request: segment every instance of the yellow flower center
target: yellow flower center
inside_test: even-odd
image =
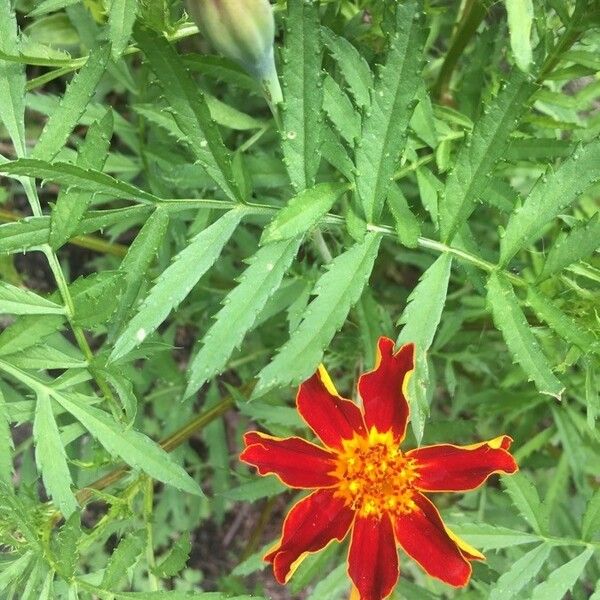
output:
[[[386,511],[397,514],[405,514],[416,509],[416,505],[413,500],[414,490],[412,483],[417,475],[415,461],[405,457],[395,443],[391,430],[383,434],[372,427],[367,437],[355,434],[352,439],[343,441],[343,446],[338,455],[336,468],[333,473],[339,480],[336,496],[343,498],[347,504],[361,516],[380,516]]]

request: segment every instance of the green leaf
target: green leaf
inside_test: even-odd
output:
[[[531,330],[519,305],[518,300],[508,280],[499,273],[495,272],[489,277],[487,300],[492,312],[493,319],[496,326],[502,334],[512,356],[519,363],[530,380],[534,381],[537,388],[541,393],[551,395],[559,399],[564,389],[563,385],[554,375],[536,339]]]
[[[529,286],[527,293],[527,302],[541,320],[545,321],[552,329],[564,339],[570,343],[578,346],[585,351],[589,351],[596,343],[594,336],[586,330],[581,328],[575,321],[560,310],[552,300],[540,292],[536,290],[534,286]]]
[[[146,540],[146,533],[144,529],[127,535],[120,540],[118,545],[112,553],[102,579],[101,586],[107,589],[114,589],[127,574],[127,571],[135,565],[141,556],[145,546]]]
[[[29,567],[35,555],[34,555],[32,551],[28,551],[7,565],[3,563],[3,568],[0,574],[0,592],[4,592],[8,586],[19,580],[23,574]]]
[[[110,359],[113,361],[125,355],[132,349],[137,346],[165,320],[171,311],[181,303],[200,279],[213,265],[244,215],[244,210],[235,209],[228,212],[217,221],[191,239],[189,245],[175,256],[172,263],[158,278],[139,309],[115,343]]]
[[[546,580],[538,585],[533,591],[531,600],[562,600],[565,596],[572,588],[583,572],[587,563],[594,552],[594,548],[589,547],[576,557],[551,572]]]
[[[12,485],[13,467],[13,455],[14,445],[10,429],[10,422],[5,401],[4,395],[0,387],[0,481],[8,485]]]
[[[543,508],[537,491],[533,482],[521,472],[507,477],[502,477],[501,482],[511,498],[513,503],[523,518],[533,529],[538,535],[546,535],[548,531],[547,513]]]
[[[190,535],[188,531],[184,531],[180,538],[176,541],[166,557],[153,569],[154,574],[161,578],[172,577],[176,575],[185,568],[190,555],[191,547]]]
[[[540,541],[539,536],[506,527],[499,527],[485,523],[449,523],[448,527],[475,546],[484,550],[496,550],[502,548],[510,548],[524,544],[529,544]]]
[[[373,76],[368,64],[360,52],[345,38],[337,35],[327,28],[322,26],[321,33],[324,42],[332,56],[337,63],[350,91],[354,97],[357,105],[360,107],[369,107],[371,100],[370,91],[373,87]]]
[[[133,28],[136,18],[138,6],[138,0],[112,0],[109,13],[108,20],[109,38],[112,48],[112,57],[116,62],[127,46],[132,33]]]
[[[587,420],[588,425],[590,430],[594,430],[596,418],[600,415],[600,395],[598,387],[598,381],[596,377],[595,360],[591,357],[586,357],[584,361],[585,373],[585,393]]]
[[[25,350],[43,341],[46,337],[60,329],[66,318],[61,315],[25,315],[18,319],[0,333],[0,357],[4,356]]]
[[[516,63],[521,70],[527,72],[532,62],[532,52],[531,33],[534,15],[532,0],[505,0],[507,13],[511,47]]]
[[[241,501],[248,502],[254,502],[260,499],[275,496],[287,490],[284,486],[275,476],[263,477],[242,484],[237,487],[227,490],[223,494],[224,497],[232,501],[237,502]]]
[[[517,596],[521,591],[531,580],[535,578],[547,560],[552,549],[550,544],[542,543],[527,553],[514,563],[511,568],[500,577],[493,588],[489,596],[489,600],[509,600]]]
[[[518,119],[528,105],[528,99],[536,88],[521,71],[514,70],[506,84],[495,99],[486,106],[486,110],[460,148],[454,167],[448,176],[443,194],[440,199],[440,225],[443,241],[449,243],[472,212],[480,195],[487,185],[488,177],[498,159],[502,156],[507,145],[509,136],[513,130]]]
[[[594,536],[600,529],[600,490],[597,490],[589,501],[586,508],[583,518],[581,530],[582,539],[585,541],[591,541]]]
[[[299,383],[313,373],[323,355],[323,350],[327,347],[337,331],[344,323],[350,309],[359,299],[371,273],[378,251],[381,238],[379,234],[371,232],[365,235],[364,240],[337,257],[327,266],[327,270],[318,280],[313,290],[314,299],[305,310],[301,323],[271,362],[259,373],[259,380],[253,396],[257,397],[276,386],[280,387]]]
[[[75,572],[79,555],[78,550],[78,543],[82,535],[80,520],[81,518],[79,512],[74,512],[66,521],[62,526],[56,538],[58,546],[55,555],[57,570],[63,578],[68,580],[72,578]]]
[[[273,220],[266,229],[261,239],[261,244],[290,239],[306,233],[310,229],[329,211],[337,199],[350,187],[345,183],[331,183],[321,183],[304,190],[289,200],[288,204],[281,210],[277,214]]]
[[[41,16],[43,15],[60,10],[66,7],[71,5],[78,4],[82,0],[43,0],[32,10],[26,15],[29,17]]]
[[[159,206],[149,217],[130,246],[119,268],[125,276],[125,286],[114,321],[114,327],[116,332],[120,331],[123,324],[131,312],[143,282],[147,275],[148,271],[165,236],[169,223],[169,213]]]
[[[600,213],[596,213],[588,222],[579,225],[575,227],[565,235],[557,239],[550,248],[540,276],[540,280],[546,278],[560,271],[575,262],[591,256],[596,249],[600,248]]]
[[[0,281],[0,314],[28,315],[39,314],[64,314],[64,307],[42,297],[29,290],[17,287],[5,282]]]
[[[70,239],[86,211],[91,203],[93,197],[89,190],[69,189],[62,188],[52,212],[49,239],[52,248],[56,250]],[[85,140],[81,146],[76,162],[77,166],[86,169],[102,170],[106,161],[114,124],[112,111],[109,109],[101,120],[93,123],[88,130]]]
[[[372,223],[379,217],[406,139],[407,128],[415,105],[415,98],[422,82],[421,69],[423,57],[424,29],[417,1],[411,0],[398,5],[396,9],[397,34],[392,36],[385,64],[380,70],[371,97],[371,102],[364,115],[360,140],[356,148],[356,166],[357,170],[356,185],[357,195],[367,220]]]
[[[313,185],[320,161],[320,143],[322,124],[322,116],[323,90],[321,78],[321,63],[322,59],[318,5],[312,0],[291,0],[287,3],[286,34],[283,56],[282,76],[284,88],[284,102],[282,106],[282,147],[286,166],[292,185],[297,193]]]
[[[24,66],[18,64],[0,60],[0,120],[6,128],[14,146],[17,156],[22,156],[26,154],[24,118],[25,102],[24,104],[26,79]],[[17,32],[17,22],[11,0],[0,0],[0,51],[6,54],[19,54],[20,47]]]
[[[74,323],[84,327],[90,327],[103,326],[110,318],[121,301],[121,292],[125,275],[120,271],[104,270],[84,278],[79,278],[69,286],[72,295],[75,312]]]
[[[28,249],[36,248],[47,242],[50,222],[50,217],[30,217],[21,219],[17,222],[0,225],[0,254],[23,252]]]
[[[522,206],[511,215],[504,234],[501,238],[501,264],[505,265],[519,250],[542,236],[544,226],[555,217],[591,185],[600,180],[600,140],[596,140],[576,149],[571,156],[562,163],[558,169],[549,171],[538,180]]]
[[[73,395],[67,396],[53,391],[53,396],[65,410],[72,414],[102,445],[111,455],[120,457],[127,464],[146,473],[153,478],[191,494],[202,496],[202,491],[198,485],[181,466],[174,462],[169,454],[146,436],[132,429],[127,429],[112,420],[108,414]]]
[[[41,473],[46,490],[65,518],[69,518],[79,507],[71,488],[73,484],[66,458],[65,450],[62,444],[52,408],[51,400],[47,392],[40,390],[37,394],[37,399],[33,431],[33,435],[35,443],[35,455],[38,468]]]
[[[411,405],[411,422],[418,444],[422,439],[425,420],[429,412],[429,405],[427,397],[427,392],[430,387],[427,360],[427,353],[433,341],[445,304],[451,268],[452,259],[449,254],[442,254],[423,274],[418,283],[409,296],[406,308],[396,324],[405,324],[397,340],[397,345],[403,345],[407,343],[415,343],[415,369],[408,383],[408,399]]]
[[[135,28],[135,38],[148,60],[162,88],[166,98],[173,111],[173,116],[179,127],[188,140],[197,160],[228,197],[234,200],[240,199],[240,193],[235,183],[231,163],[230,153],[223,143],[218,127],[212,119],[204,96],[198,85],[194,82],[176,51],[163,36],[144,28]]]
[[[244,595],[232,596],[228,593],[214,592],[199,592],[199,593],[180,591],[161,591],[157,592],[105,592],[103,598],[114,600],[214,600],[263,600],[256,596]]]
[[[301,239],[297,238],[266,244],[249,260],[249,265],[241,277],[238,285],[227,295],[215,321],[202,340],[202,347],[193,359],[189,368],[189,380],[184,396],[188,397],[198,390],[201,385],[223,369],[233,351],[241,342],[246,334],[252,327],[258,315],[274,292],[279,288],[281,281],[297,252]]]
[[[323,109],[333,124],[335,128],[349,145],[353,146],[355,139],[359,137],[361,128],[361,117],[354,107],[348,96],[331,76],[327,74],[324,80],[324,86]]]
[[[418,239],[421,233],[419,222],[410,209],[407,200],[398,185],[392,185],[388,193],[387,200],[387,204],[394,219],[396,232],[400,243],[408,247],[413,248],[417,247]]]
[[[52,112],[31,155],[31,159],[40,159],[46,161],[52,161],[65,144],[73,129],[79,121],[86,107],[90,101],[106,69],[110,56],[110,46],[104,43],[91,51],[87,61],[70,83],[57,109]]]
[[[116,179],[107,174],[96,170],[58,161],[53,163],[34,159],[18,159],[0,165],[0,173],[36,177],[58,183],[67,186],[73,186],[96,193],[106,194],[114,198],[123,199],[136,199],[140,201],[155,203],[159,198],[128,183]]]

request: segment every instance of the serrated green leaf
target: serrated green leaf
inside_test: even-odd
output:
[[[0,314],[28,315],[41,314],[64,314],[64,307],[42,297],[29,290],[17,287],[5,282],[0,281]]]
[[[534,484],[530,479],[521,472],[507,477],[503,477],[501,481],[516,507],[523,518],[533,529],[538,535],[544,535],[548,533],[548,524],[546,511],[543,508],[538,493]]]
[[[581,529],[581,536],[584,541],[590,541],[597,532],[600,531],[600,490],[596,490],[595,494],[591,498],[588,503],[584,514]]]
[[[317,184],[313,187],[304,190],[289,200],[288,204],[281,210],[277,214],[273,220],[267,227],[261,239],[262,244],[290,239],[304,234],[316,224],[331,208],[337,199],[350,187],[346,184],[329,182]]]
[[[587,357],[584,359],[585,375],[585,391],[586,409],[587,423],[590,430],[594,430],[596,420],[600,412],[600,395],[598,387],[598,381],[596,377],[596,373],[595,362],[592,357]]]
[[[380,71],[371,95],[371,101],[363,119],[361,137],[355,151],[357,172],[356,183],[357,195],[367,220],[371,223],[379,217],[406,139],[406,131],[412,115],[415,97],[422,82],[420,67],[423,59],[424,27],[419,15],[418,3],[414,0],[397,5],[396,11],[397,34],[392,36],[385,64]]]
[[[489,277],[487,300],[488,304],[491,308],[493,319],[496,326],[502,334],[512,356],[519,363],[530,380],[534,381],[537,388],[541,393],[551,395],[559,399],[565,387],[554,375],[536,339],[531,330],[519,305],[518,300],[510,284],[502,274],[495,272]]]
[[[30,159],[19,159],[0,165],[0,173],[35,177],[55,182],[65,186],[72,186],[95,193],[106,194],[115,198],[126,199],[134,199],[154,203],[160,200],[157,197],[130,184],[116,179],[109,175],[96,170],[58,161],[52,163],[40,160]]]
[[[74,322],[83,327],[92,327],[104,324],[112,315],[121,301],[121,292],[124,282],[125,274],[120,271],[105,270],[77,280],[70,285],[70,290],[72,295],[75,312]]]
[[[551,572],[546,580],[538,585],[533,591],[531,600],[562,600],[568,592],[575,584],[583,572],[587,563],[594,552],[594,548],[588,547],[576,557]]]
[[[127,46],[132,33],[137,14],[138,4],[137,0],[112,0],[109,13],[108,20],[109,39],[112,47],[112,56],[115,61],[119,58]]]
[[[166,98],[173,111],[173,115],[178,126],[187,138],[198,162],[204,167],[209,175],[232,200],[240,200],[240,192],[236,186],[232,170],[230,153],[224,145],[218,128],[212,119],[202,92],[185,68],[181,58],[163,36],[144,28],[135,28],[135,38],[148,60],[162,88]]]
[[[4,395],[0,387],[0,480],[8,485],[12,485],[13,467],[13,455],[14,445],[10,429],[10,423],[5,401]]]
[[[521,70],[527,72],[532,62],[532,50],[531,33],[534,15],[532,0],[505,0],[507,13],[511,47],[516,63]]]
[[[502,548],[510,548],[513,546],[519,546],[523,544],[530,544],[541,541],[539,536],[506,527],[498,527],[484,523],[452,523],[447,526],[475,546],[484,550],[496,550]]]
[[[0,357],[15,353],[30,348],[44,340],[46,337],[60,329],[65,319],[63,315],[25,315],[16,320],[14,323],[4,329],[0,334]]]
[[[57,570],[64,579],[68,580],[72,578],[75,572],[78,556],[78,542],[82,535],[80,520],[80,513],[74,512],[66,521],[62,526],[56,538],[57,544],[57,548],[55,553]]]
[[[527,293],[527,302],[541,320],[545,321],[552,329],[564,339],[570,343],[578,346],[585,351],[589,351],[596,343],[594,336],[586,330],[581,328],[577,323],[563,312],[552,301],[552,300],[537,290],[533,286],[529,286]]]
[[[28,551],[23,554],[7,565],[3,565],[2,573],[0,571],[0,592],[4,592],[8,586],[19,580],[23,574],[29,567],[35,555],[32,551]]]
[[[180,571],[184,569],[189,558],[191,547],[190,534],[186,530],[174,544],[167,555],[152,571],[160,578],[171,577],[177,575]]]
[[[164,321],[173,308],[179,305],[199,280],[213,265],[244,215],[243,209],[234,209],[227,213],[214,223],[191,239],[189,245],[176,255],[172,263],[158,278],[137,312],[115,343],[109,360],[117,360],[138,345]]]
[[[0,60],[0,120],[6,128],[15,148],[18,157],[26,154],[25,141],[24,113],[25,107],[24,101],[26,80],[24,66],[18,64]],[[17,33],[17,22],[11,0],[0,0],[0,51],[6,54],[19,54],[19,44]]]
[[[368,107],[371,101],[370,91],[373,87],[373,76],[367,62],[358,50],[345,38],[337,35],[327,28],[323,26],[321,30],[323,40],[332,56],[337,63],[350,91],[354,97],[357,105],[360,107]]]
[[[523,247],[539,238],[543,232],[543,227],[556,216],[592,184],[600,180],[600,140],[596,140],[578,148],[556,169],[540,177],[522,206],[511,215],[504,234],[501,238],[501,265],[505,264]]]
[[[167,211],[159,207],[149,217],[130,246],[119,268],[125,275],[125,285],[113,323],[115,332],[119,332],[126,319],[131,312],[144,280],[167,231],[169,223],[169,215]]]
[[[387,204],[394,219],[396,232],[399,240],[401,244],[411,248],[417,247],[418,239],[421,233],[419,222],[410,209],[407,201],[399,186],[392,185],[388,193],[387,200]]]
[[[52,212],[49,239],[50,246],[56,250],[65,243],[73,234],[82,218],[92,201],[92,195],[89,190],[67,189],[62,188]],[[81,147],[77,158],[76,165],[84,169],[92,169],[101,171],[105,164],[112,134],[114,122],[110,108],[102,120],[94,122],[88,130],[86,138]]]
[[[312,0],[290,0],[287,4],[286,31],[282,76],[284,87],[284,101],[282,105],[282,147],[287,170],[292,184],[297,193],[313,185],[320,161],[320,146],[323,94],[321,78],[321,63],[322,59],[318,5]]]
[[[529,582],[534,579],[547,560],[552,549],[551,545],[543,543],[531,550],[514,563],[511,568],[500,577],[491,591],[489,596],[489,600],[509,600],[516,597]]]
[[[133,423],[137,413],[138,402],[134,392],[132,382],[114,368],[114,367],[109,370],[103,370],[102,373],[107,382],[115,390],[124,410],[128,423]]]
[[[264,245],[250,260],[249,265],[241,277],[239,283],[226,297],[222,308],[217,315],[215,321],[202,340],[202,347],[192,361],[189,368],[189,379],[185,394],[186,398],[197,391],[201,385],[223,369],[232,353],[253,325],[257,317],[269,298],[280,285],[281,281],[297,252],[302,239],[296,238]]]
[[[361,128],[361,119],[359,114],[355,109],[347,95],[340,86],[330,75],[326,75],[323,84],[324,91],[323,104],[323,109],[337,130],[349,145],[353,146],[356,138],[359,137]]]
[[[64,8],[71,5],[78,4],[82,0],[44,0],[39,4],[26,16],[31,17],[40,16],[63,9]]]
[[[113,589],[118,586],[119,582],[127,575],[127,571],[133,567],[139,559],[144,549],[146,541],[146,534],[145,530],[140,530],[136,532],[128,534],[121,539],[118,545],[112,553],[102,579],[101,587],[108,589]]]
[[[102,445],[112,456],[117,456],[130,466],[146,473],[151,477],[188,493],[199,496],[203,495],[199,486],[180,465],[174,462],[169,454],[146,436],[132,429],[126,429],[116,422],[105,412],[76,397],[54,392],[53,396],[59,404],[82,424]]]
[[[427,393],[429,387],[429,378],[427,360],[427,353],[431,345],[441,318],[446,298],[452,261],[450,254],[442,254],[423,274],[418,283],[409,296],[406,307],[397,323],[404,325],[397,340],[398,347],[407,343],[415,343],[415,369],[408,383],[408,399],[411,406],[411,424],[418,442],[422,439],[425,420],[429,412]]]
[[[600,213],[596,213],[587,223],[581,224],[575,227],[565,235],[557,240],[551,247],[549,251],[540,276],[540,279],[546,278],[560,271],[575,262],[591,256],[596,249],[600,248]]]
[[[7,223],[0,226],[0,254],[5,254],[22,252],[28,249],[36,248],[47,242],[50,222],[50,217],[29,217],[13,223]]]
[[[79,507],[71,488],[73,484],[66,458],[65,450],[60,439],[59,431],[54,417],[50,396],[41,389],[37,394],[37,399],[33,431],[36,462],[44,483],[47,492],[63,515],[68,519]]]
[[[6,361],[15,366],[24,369],[70,369],[68,368],[81,369],[86,368],[88,364],[81,352],[68,344],[60,335],[56,339],[59,345],[59,348],[47,342],[27,349],[27,350],[5,356]]]
[[[509,136],[515,127],[515,123],[528,105],[527,100],[536,88],[521,71],[514,70],[505,86],[498,95],[486,108],[487,110],[474,126],[472,133],[468,135],[459,152],[454,167],[448,176],[440,204],[440,227],[443,240],[448,244],[473,211],[477,200],[487,184],[487,178],[498,159],[502,156],[507,144]]]
[[[77,124],[87,105],[90,101],[106,69],[110,56],[110,45],[103,44],[91,51],[88,59],[82,68],[75,76],[69,85],[57,109],[53,111],[43,129],[39,139],[31,154],[31,158],[47,161],[52,161],[65,144],[73,129]]]
[[[359,299],[371,273],[378,252],[381,236],[373,231],[365,235],[364,240],[337,257],[327,266],[327,270],[318,280],[313,290],[314,299],[305,310],[302,321],[274,358],[259,374],[259,379],[254,395],[258,396],[275,387],[296,384],[312,374],[322,357],[323,352],[345,320],[350,309]]]

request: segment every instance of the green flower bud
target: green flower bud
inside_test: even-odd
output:
[[[273,47],[275,28],[272,6],[268,0],[187,0],[188,11],[202,32],[217,52],[237,62],[262,83],[270,99],[276,103],[282,100],[275,65]]]

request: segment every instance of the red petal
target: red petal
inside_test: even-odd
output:
[[[256,467],[261,475],[273,473],[286,485],[297,488],[313,488],[334,486],[338,480],[329,473],[335,470],[335,455],[331,452],[300,438],[295,437],[280,439],[255,431],[245,434],[244,439],[247,446],[240,456],[240,460]]]
[[[376,366],[374,370],[364,374],[359,379],[358,388],[363,401],[365,422],[368,429],[374,427],[382,433],[392,429],[395,439],[400,442],[405,434],[409,413],[409,408],[403,388],[408,380],[407,376],[413,369],[414,344],[406,344],[394,355],[394,343],[390,338],[380,337],[378,344],[378,352]]]
[[[322,549],[335,539],[339,541],[343,540],[347,533],[353,520],[354,514],[341,498],[335,497],[333,490],[318,490],[295,504],[288,514],[284,522],[282,536],[278,546],[265,556],[264,560],[273,563],[273,569],[275,577],[281,584],[287,582],[306,554],[310,552],[316,552]]]
[[[360,409],[354,402],[340,397],[335,389],[327,372],[322,366],[318,371],[300,386],[296,400],[298,411],[309,426],[325,445],[334,448],[342,448],[342,439],[351,439],[355,433],[365,435],[365,427]]]
[[[463,447],[447,444],[435,445],[419,448],[406,453],[407,457],[416,459],[417,463],[418,478],[413,484],[421,490],[430,492],[463,491],[475,489],[484,483],[487,478],[494,473],[503,473],[510,474],[517,471],[518,467],[512,455],[507,451],[512,440],[509,436],[501,436],[489,441]]]
[[[424,495],[418,494],[413,498],[418,508],[412,512],[395,516],[395,528],[396,538],[406,553],[410,556],[431,576],[439,579],[455,587],[461,587],[466,585],[470,578],[472,569],[470,564],[457,543],[449,534],[435,506]]]
[[[381,600],[390,594],[398,579],[399,574],[398,557],[392,524],[388,514],[384,513],[383,517],[356,517],[353,529],[348,559],[349,563],[349,574],[360,595],[360,600]]]

